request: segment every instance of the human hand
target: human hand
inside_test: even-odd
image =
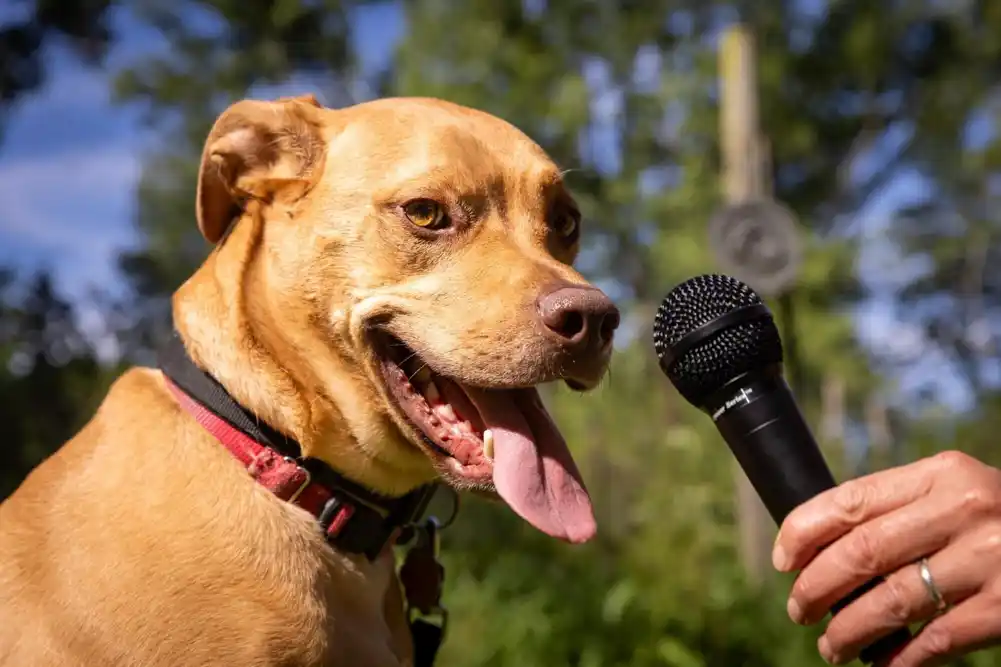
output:
[[[844,664],[856,658],[862,648],[897,629],[913,623],[930,620],[916,636],[892,658],[882,663],[887,667],[929,667],[1001,642],[1001,471],[959,452],[946,452],[914,463],[852,480],[815,497],[794,510],[783,522],[773,550],[774,567],[783,572],[800,571],[791,590],[787,611],[794,622],[811,625],[822,620],[836,602],[877,575],[885,576],[885,581],[844,608],[830,620],[817,648],[830,664]],[[926,564],[930,584],[923,581],[922,563]]]

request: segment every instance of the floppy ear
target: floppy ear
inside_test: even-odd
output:
[[[199,170],[196,205],[198,225],[203,236],[211,243],[218,242],[239,212],[241,204],[248,199],[270,200],[282,188],[298,184],[303,193],[320,174],[325,153],[319,117],[320,105],[313,95],[269,101],[244,100],[231,105],[215,122],[206,141]]]

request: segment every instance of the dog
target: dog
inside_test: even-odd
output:
[[[213,251],[172,298],[175,335],[188,362],[249,418],[237,437],[264,425],[297,447],[300,460],[319,461],[333,477],[390,502],[436,482],[497,497],[539,530],[572,543],[586,542],[596,531],[590,499],[565,442],[539,398],[539,384],[562,381],[577,392],[593,389],[606,373],[619,314],[611,300],[572,268],[581,241],[580,213],[556,164],[522,131],[488,113],[433,99],[392,97],[333,110],[307,97],[236,101],[217,118],[205,143],[197,183],[196,222]],[[132,368],[117,379],[89,424],[31,473],[0,509],[0,664],[4,667],[224,667],[395,667],[414,664],[413,643],[390,541],[381,538],[373,555],[338,547],[300,500],[263,485],[255,453],[247,465],[213,428],[240,430],[199,407],[181,381],[162,368]],[[317,479],[290,457],[266,459],[305,476],[300,492]]]

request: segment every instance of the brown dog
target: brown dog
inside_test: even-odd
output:
[[[590,502],[564,441],[540,402],[535,386],[558,379],[579,390],[595,387],[606,371],[618,315],[612,303],[571,268],[579,243],[579,215],[558,170],[543,150],[514,127],[485,113],[430,99],[386,99],[336,111],[307,98],[237,102],[218,119],[205,145],[198,186],[197,211],[200,230],[217,248],[174,298],[174,322],[188,355],[252,415],[297,442],[304,457],[321,460],[348,479],[387,496],[399,496],[440,478],[458,488],[494,492],[536,528],[572,542],[587,541],[595,531]],[[267,491],[180,403],[159,370],[136,368],[117,381],[93,420],[0,506],[0,664],[5,667],[122,666],[394,666],[411,664],[411,646],[390,548],[373,559],[329,547],[313,515]]]

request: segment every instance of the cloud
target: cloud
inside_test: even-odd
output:
[[[122,242],[130,222],[129,210],[140,167],[138,157],[126,147],[116,146],[102,152],[76,151],[29,159],[0,163],[0,201],[4,201],[3,211],[0,215],[0,229],[6,237],[57,251],[91,252],[105,248],[110,240]]]
[[[133,198],[139,173],[139,161],[136,153],[127,146],[113,145],[101,151],[80,150],[0,162],[0,224],[0,262],[13,265],[23,270],[49,269],[54,271],[59,287],[71,295],[81,294],[92,286],[115,291],[120,287],[115,267],[118,253],[134,241],[135,235],[132,225]]]
[[[8,119],[0,152],[0,262],[24,271],[51,270],[59,287],[70,296],[81,295],[94,286],[117,292],[121,287],[116,268],[117,253],[134,242],[133,215],[135,190],[140,171],[142,129],[134,110],[111,105],[108,75],[55,55],[51,57],[50,75],[44,88],[20,102]]]

